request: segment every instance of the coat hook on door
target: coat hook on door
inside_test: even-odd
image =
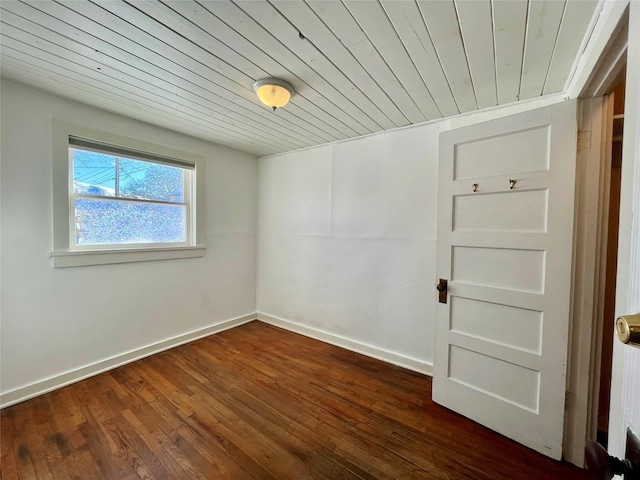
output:
[[[478,188],[478,184],[477,183],[473,183],[475,184],[472,184],[472,191],[475,192],[476,192]]]
[[[510,189],[513,189],[517,182],[515,181],[517,180],[509,179],[509,185]]]

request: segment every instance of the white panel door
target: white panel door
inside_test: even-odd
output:
[[[437,303],[433,391],[433,400],[533,449],[556,459],[561,458],[570,301],[576,152],[576,101],[568,101],[553,106],[442,133],[440,139],[437,269],[439,277],[448,280],[447,303]]]

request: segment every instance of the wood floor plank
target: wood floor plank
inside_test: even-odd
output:
[[[372,435],[363,442],[359,443],[365,447],[361,450],[367,454],[374,453],[373,458],[368,461],[366,467],[370,468],[379,461],[383,469],[389,469],[389,465],[394,465],[398,459],[392,459],[384,458],[387,453],[384,446],[380,444],[377,433],[375,430]],[[338,406],[342,406],[345,402],[343,400],[344,394],[341,396],[322,386],[316,385],[318,392],[332,395],[337,398],[332,399]],[[346,440],[347,447],[355,448],[354,439],[357,434],[355,431],[345,434]],[[303,424],[306,418],[312,418],[316,415],[308,415],[308,413],[294,420]],[[418,464],[422,463],[424,467],[429,468],[424,463],[423,459],[414,455],[412,463]],[[280,409],[290,414],[294,412],[295,408],[290,405],[286,406],[288,407]],[[286,405],[286,400],[278,396],[277,401],[278,405]],[[337,438],[335,434],[338,429],[334,424],[333,436],[334,444]],[[372,449],[372,444],[376,444],[379,450]],[[355,392],[349,391],[349,394],[355,397]],[[401,472],[389,472],[394,476]],[[325,397],[324,404],[329,403]],[[310,383],[315,384],[315,380]],[[365,412],[370,412],[367,408]],[[378,476],[381,471],[377,471]],[[318,401],[317,404],[323,403]],[[299,375],[299,370],[296,370]],[[339,447],[334,445],[334,448]]]
[[[210,463],[209,470],[217,469],[217,474],[227,478],[232,474],[226,471],[230,469],[234,472],[234,478],[253,478],[247,467],[255,463],[239,451],[236,445],[231,442],[216,428],[219,424],[209,425],[210,429],[202,430],[197,420],[200,416],[195,416],[196,411],[202,410],[201,401],[194,397],[193,391],[190,395],[182,395],[174,392],[165,399],[179,406],[178,410],[189,420],[173,418],[173,429],[179,432],[178,445],[182,450],[188,449],[206,457]],[[162,382],[170,369],[169,365],[162,365],[162,376],[157,372],[147,372],[148,378],[152,379],[157,382]],[[181,425],[188,427],[185,432],[185,428],[177,428]],[[237,462],[236,457],[241,457]],[[204,402],[208,402],[205,397]]]
[[[359,480],[386,479],[497,480],[530,479],[543,480],[588,478],[583,470],[549,459],[431,402],[431,378],[256,321],[161,353],[0,411],[2,479],[70,479],[123,480],[180,479],[336,479]]]
[[[0,412],[0,472],[8,478],[19,478],[19,470],[16,455],[14,455],[14,442],[17,441],[17,434],[14,419],[15,415],[13,410],[5,409]]]
[[[317,414],[308,408],[305,408],[306,412],[289,421],[290,425],[293,419],[293,425],[306,425],[310,419],[313,423],[307,426],[308,430],[297,433],[294,430],[289,432],[294,436],[299,437],[298,441],[306,441],[301,439],[307,438],[306,442],[321,441],[322,439],[333,448],[339,448],[341,444],[335,444],[341,439],[339,428],[335,428],[328,433],[321,435],[321,432],[316,428],[318,423],[314,418]],[[386,452],[383,450],[377,452],[371,448],[371,444],[366,444],[361,451],[364,454],[359,457],[359,460],[365,460],[364,468],[368,469],[376,474],[373,478],[382,478],[383,470],[392,470],[394,462],[385,462],[383,458]],[[282,419],[285,411],[288,416],[296,413],[296,407],[287,403],[287,399],[280,396],[273,392],[270,392],[269,398],[276,400],[277,410],[273,411],[265,411],[260,414],[272,419]],[[242,398],[249,390],[246,377],[243,377],[245,382],[244,386],[245,392],[237,391],[234,395],[236,400]],[[352,443],[353,438],[347,438],[345,444],[350,448],[356,448]],[[254,411],[262,411],[256,404],[251,407]],[[283,419],[284,424],[283,428],[287,427],[287,420]],[[390,478],[394,478],[394,474],[398,474],[401,472],[393,472]],[[376,464],[379,464],[380,470],[375,469]],[[368,459],[364,458],[368,455],[372,456]],[[314,407],[313,404],[305,407]],[[346,433],[343,437],[349,437]],[[255,421],[260,422],[256,417]],[[264,406],[268,410],[269,406]]]

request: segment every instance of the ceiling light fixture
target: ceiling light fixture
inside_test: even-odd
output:
[[[294,93],[293,87],[287,82],[283,80],[275,78],[267,78],[256,81],[253,86],[253,89],[261,101],[261,102],[275,110],[286,105]]]

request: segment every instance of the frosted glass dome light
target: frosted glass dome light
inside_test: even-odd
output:
[[[261,102],[275,110],[286,105],[294,93],[293,87],[287,82],[283,80],[274,78],[267,78],[254,82],[253,89],[261,101]]]

